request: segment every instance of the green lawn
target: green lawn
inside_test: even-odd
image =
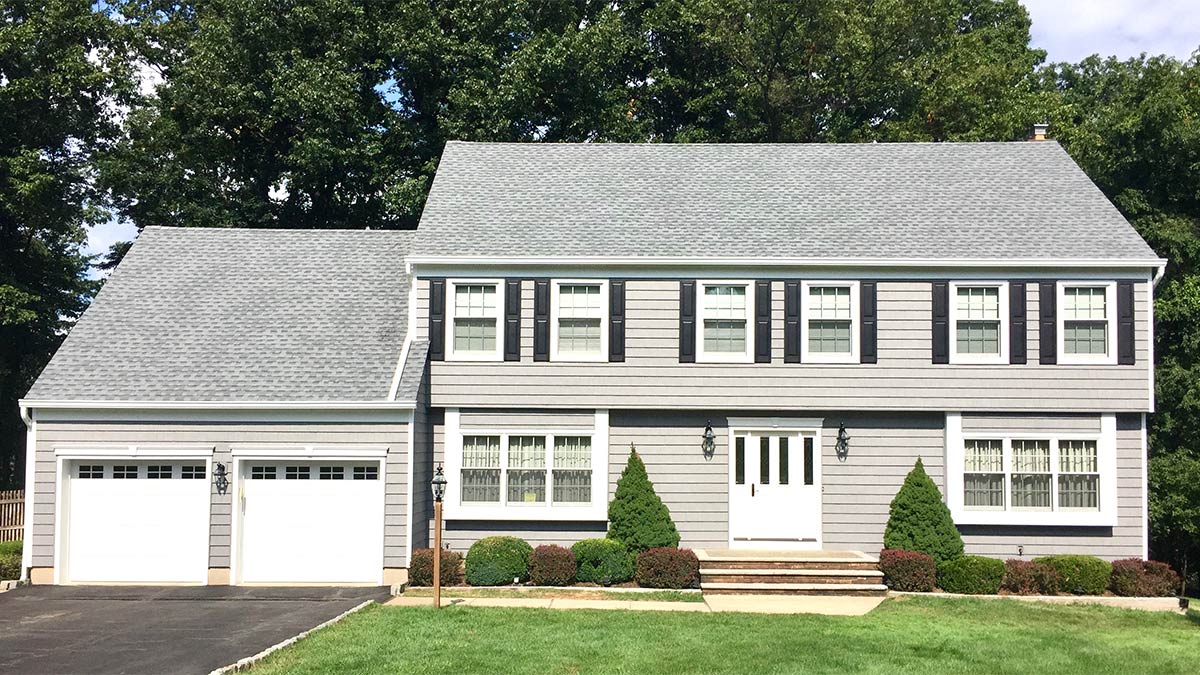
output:
[[[524,590],[508,588],[451,588],[442,590],[442,598],[527,598],[531,599],[550,598],[562,598],[631,601],[704,602],[703,595],[698,592],[686,592],[669,590],[649,591],[624,591],[585,587],[566,587],[558,589],[538,589]],[[404,593],[405,597],[432,597],[434,591],[429,587],[410,587]]]
[[[888,601],[866,617],[846,617],[561,610],[455,607],[436,612],[431,608],[369,608],[270,657],[252,671],[253,675],[276,673],[493,673],[542,675],[588,673],[726,673],[895,672],[944,673],[1196,673],[1196,654],[1200,646],[1200,612],[1187,616],[1100,607],[1036,604],[1014,601],[908,598]]]

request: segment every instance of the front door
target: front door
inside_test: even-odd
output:
[[[731,547],[769,549],[814,549],[820,547],[821,521],[820,454],[815,432],[747,432],[734,433],[731,457],[730,505],[730,523]]]

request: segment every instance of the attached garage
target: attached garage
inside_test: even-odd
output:
[[[384,561],[384,468],[382,459],[360,457],[343,459],[275,458],[239,458],[238,463],[239,559],[235,582],[249,584],[382,584]]]

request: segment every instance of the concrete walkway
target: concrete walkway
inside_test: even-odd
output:
[[[460,605],[468,606],[558,609],[585,609],[688,612],[728,612],[782,614],[816,614],[850,616],[864,615],[879,605],[885,597],[860,597],[735,595],[704,595],[704,602],[645,601],[532,598],[463,598],[443,597],[442,606]],[[432,598],[398,596],[386,601],[386,606],[432,606]]]

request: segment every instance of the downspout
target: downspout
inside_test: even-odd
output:
[[[22,552],[22,570],[21,579],[26,582],[30,581],[32,562],[32,541],[34,506],[34,490],[36,447],[36,425],[33,409],[22,404],[19,408],[21,418],[27,428],[24,491],[24,514]]]
[[[1154,272],[1152,282],[1153,287],[1157,287],[1157,286],[1165,275],[1165,269],[1166,267],[1165,262],[1154,268]]]

